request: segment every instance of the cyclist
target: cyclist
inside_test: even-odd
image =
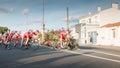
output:
[[[28,50],[28,46],[29,36],[28,37],[29,32],[25,32],[22,37],[21,44],[21,49],[24,45],[26,50],[27,48]]]
[[[21,37],[20,32],[16,31],[13,37],[14,39],[14,47],[15,47],[19,44]]]

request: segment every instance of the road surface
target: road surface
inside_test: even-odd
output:
[[[116,48],[112,47],[104,47],[88,46],[80,46],[80,49],[74,50],[73,51],[67,50],[57,50],[47,47],[40,46],[40,47],[36,49],[31,49],[33,48],[25,50],[23,49],[12,48],[11,50],[5,49],[1,47],[0,48],[0,68],[120,68],[120,50],[119,50],[120,48],[114,47]]]

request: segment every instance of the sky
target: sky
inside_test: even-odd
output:
[[[25,31],[29,29],[31,29],[36,30],[37,29],[41,31],[42,15],[42,2],[43,0],[0,0],[0,26],[8,27],[9,29],[14,30]],[[44,20],[46,30],[57,29],[55,30],[63,28],[66,29],[66,22],[63,20],[65,19],[67,14],[66,7],[69,7],[69,17],[79,17],[88,15],[89,12],[94,13],[98,12],[97,11],[97,7],[100,6],[101,6],[102,10],[104,10],[111,7],[111,3],[116,2],[120,4],[120,1],[120,0],[44,0]],[[78,21],[71,21],[70,24],[70,26],[74,25],[78,23]],[[119,9],[120,7],[120,5],[119,5]]]

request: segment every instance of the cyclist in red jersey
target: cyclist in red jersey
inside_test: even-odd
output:
[[[33,31],[31,30],[27,31],[29,32],[24,33],[22,40],[22,43],[25,43],[26,46],[25,47],[27,50],[28,48],[29,43],[31,43],[33,35]]]
[[[27,47],[29,39],[29,34],[28,36],[29,32],[25,32],[23,35],[21,43],[21,46],[22,48],[24,43],[26,48],[28,47],[28,45]]]
[[[64,48],[64,44],[63,43],[65,42],[66,38],[65,37],[65,33],[64,32],[60,34],[60,38],[61,46],[60,44],[61,48]]]
[[[14,47],[16,47],[17,43],[18,45],[21,38],[20,32],[18,32],[16,31],[14,35]]]
[[[39,42],[38,39],[38,31],[35,31],[31,34],[33,34],[32,41],[33,43],[38,42]]]
[[[11,31],[10,34],[9,32],[5,42],[5,48],[6,48],[10,49],[12,38],[13,35]]]

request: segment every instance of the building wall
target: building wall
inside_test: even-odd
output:
[[[98,13],[94,15],[89,15],[86,17],[80,19],[79,22],[85,25],[82,25],[81,30],[81,43],[90,44],[91,44],[90,40],[92,36],[93,42],[91,43],[96,43],[94,42],[98,39],[94,38],[96,37],[92,35],[92,34],[97,33],[97,29],[99,26],[99,14]],[[91,36],[90,34],[91,33]]]
[[[107,9],[103,11],[97,13],[93,15],[89,15],[80,19],[79,21],[80,23],[93,24],[100,24],[98,25],[102,26],[109,23],[118,22],[120,21],[120,10],[112,8],[108,9]]]
[[[98,32],[97,43],[99,45],[111,45],[111,38],[112,34],[110,33],[112,33],[110,29],[102,28],[101,28],[96,31]]]
[[[95,14],[97,15],[88,15],[87,17],[83,18],[82,17],[79,21],[80,23],[93,24],[98,24],[99,22],[99,14]]]
[[[120,27],[113,27],[109,28],[101,28],[98,30],[98,34],[99,32],[97,39],[98,37],[97,41],[97,44],[100,45],[107,45],[116,46],[120,46]],[[113,28],[114,30],[116,32],[113,32]]]
[[[108,9],[104,11],[101,11],[99,14],[99,22],[100,26],[102,26],[109,23],[119,22],[120,20],[120,10],[112,8]]]
[[[101,28],[97,31],[99,34],[97,41],[97,44],[104,45],[112,45],[110,46],[115,45],[120,45],[120,34],[119,36],[120,32],[119,28],[120,30],[120,28],[116,27],[113,27],[109,28]],[[109,8],[111,9],[108,9],[104,11],[103,11],[99,14],[100,16],[99,15],[100,18],[100,22],[99,20],[100,26],[104,26],[103,25],[112,23],[119,22],[120,20],[120,10],[113,8]],[[113,29],[115,29],[115,39],[113,36]]]

